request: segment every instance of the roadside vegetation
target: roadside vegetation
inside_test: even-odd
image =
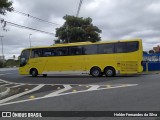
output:
[[[4,62],[0,61],[0,68],[9,67],[18,67],[19,65],[19,60],[9,59],[4,61],[2,61]]]

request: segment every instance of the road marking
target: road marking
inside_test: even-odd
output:
[[[73,92],[65,93],[53,95],[40,97],[33,99],[22,100],[13,102],[6,103],[0,104],[0,106],[2,106],[14,104],[20,103],[27,102],[35,100],[39,100],[49,98],[54,97],[58,96],[56,97],[60,96],[72,94],[81,93],[86,92],[97,91],[109,89],[120,88],[129,87],[136,86],[139,84],[129,84],[125,86],[118,86],[107,88],[102,88],[94,90],[88,90]]]
[[[86,86],[88,84],[84,85],[86,84],[52,84],[54,83],[50,84],[45,84],[39,83],[41,84],[37,84],[23,83],[13,82],[9,82],[5,80],[0,79],[0,83],[2,81],[3,82],[13,84],[21,84],[25,85],[23,84],[28,85],[75,85],[82,86]],[[103,86],[105,85],[101,85],[99,86]],[[94,85],[93,83],[92,85]]]
[[[10,83],[5,83],[7,84],[0,85],[0,87],[8,85],[10,85]]]
[[[35,96],[30,96],[29,99],[35,99]]]
[[[106,85],[107,88],[111,88],[111,85]]]
[[[28,91],[27,91],[17,94],[14,95],[1,100],[0,99],[0,104],[11,100],[19,97],[24,95],[38,90],[40,89],[45,85],[40,85],[36,87]]]
[[[54,83],[50,84],[44,84],[40,83],[38,84],[34,84],[30,83],[32,84],[28,83],[23,83],[13,82],[9,82],[5,80],[0,79],[0,82],[3,82],[12,84],[16,84],[29,85],[52,85],[50,86],[54,85],[52,86],[61,85],[71,85],[84,86],[89,87],[93,85],[96,85],[94,84],[52,84]],[[101,86],[106,86],[104,85],[98,85]],[[118,83],[117,85],[119,85]]]
[[[72,89],[72,92],[76,92],[78,91],[74,89],[73,91]]]
[[[91,88],[87,89],[90,90],[96,90],[101,86],[97,85],[92,85]]]
[[[0,82],[8,82],[8,81],[0,79]]]
[[[60,90],[62,88],[59,87],[56,89]]]
[[[0,79],[0,82],[6,83],[15,84],[13,82],[9,82],[5,80]]]
[[[91,86],[86,86],[88,88]]]
[[[59,94],[72,88],[70,85],[64,85],[64,88],[56,91],[47,95],[44,96],[46,97],[57,96]]]
[[[25,91],[28,91],[30,89],[26,88]]]
[[[10,87],[8,88],[13,88],[23,86],[25,84],[21,84],[19,85],[18,85]]]

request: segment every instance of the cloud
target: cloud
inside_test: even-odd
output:
[[[79,14],[80,17],[92,17],[94,25],[98,26],[102,31],[101,36],[103,41],[114,39],[123,39],[138,38],[142,38],[143,42],[144,50],[149,50],[153,48],[153,46],[157,46],[160,42],[160,23],[159,25],[160,17],[160,4],[159,0],[84,0]],[[44,19],[44,20],[59,24],[60,25],[53,25],[31,19],[30,17],[26,17],[20,14],[14,13],[16,12],[9,13],[5,16],[1,17],[9,21],[22,25],[27,26],[49,32],[55,33],[55,28],[61,26],[65,21],[61,18],[67,14],[71,15],[75,15],[78,7],[79,0],[36,0],[13,0],[13,5],[16,10]],[[24,29],[22,29],[7,25],[9,32],[5,32],[0,29],[0,35],[6,36],[3,38],[4,44],[4,53],[7,58],[12,57],[14,54],[18,56],[23,48],[29,47],[29,34],[33,34],[31,36],[32,45],[35,46],[49,45],[53,44],[54,36],[49,35]]]

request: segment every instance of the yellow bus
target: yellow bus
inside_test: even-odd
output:
[[[47,74],[63,74],[76,73],[89,74],[95,77],[98,77],[103,75],[103,74],[107,76],[114,76],[118,74],[130,74],[142,72],[143,69],[142,64],[142,52],[143,54],[142,45],[142,40],[140,39],[133,39],[131,40],[120,40],[108,42],[97,42],[93,43],[89,42],[69,43],[65,44],[56,44],[52,46],[44,47],[35,47],[24,49],[21,53],[20,58],[20,62],[19,73],[23,75],[31,75],[35,78],[38,74],[39,75],[47,76]]]

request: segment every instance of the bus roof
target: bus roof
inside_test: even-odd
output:
[[[58,47],[73,46],[83,45],[96,44],[112,43],[121,42],[136,41],[143,41],[139,38],[134,38],[136,39],[131,39],[117,40],[110,40],[98,42],[82,42],[68,43],[59,44],[55,44],[51,46],[37,46],[29,48],[26,48],[22,50],[29,49],[34,49],[38,48],[36,49],[41,48],[47,48]]]

